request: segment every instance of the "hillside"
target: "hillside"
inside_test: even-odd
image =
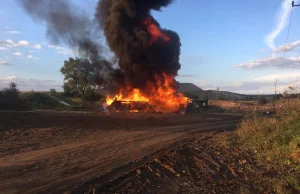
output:
[[[191,83],[180,83],[179,89],[178,90],[183,93],[184,92],[198,92],[203,91],[202,89],[195,85]]]
[[[224,100],[242,100],[246,98],[246,96],[241,94],[231,92],[223,91],[209,90],[203,90],[197,86],[192,83],[180,83],[179,90],[179,92],[183,93],[187,93],[197,96],[201,99],[203,98],[207,98],[211,100],[219,100],[217,99]]]
[[[206,91],[203,91],[198,94],[199,98],[207,98],[211,100],[241,100],[246,99],[246,96],[241,94],[225,91],[208,90],[204,90]]]

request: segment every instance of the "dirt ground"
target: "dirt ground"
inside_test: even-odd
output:
[[[177,142],[167,149],[153,153],[141,159],[118,168],[114,169],[108,173],[101,176],[95,177],[67,191],[66,194],[71,194],[84,193],[88,194],[117,193],[175,193],[234,193],[278,193],[274,190],[274,186],[278,180],[274,179],[278,174],[275,169],[268,169],[257,164],[253,152],[249,150],[240,150],[226,145],[226,139],[232,137],[232,132],[226,133],[204,133],[198,137]]]
[[[219,172],[226,177],[236,176],[234,170],[227,166],[225,162],[215,158],[214,144],[198,145],[197,141],[202,142],[202,140],[191,140],[191,138],[209,139],[213,136],[205,131],[225,131],[234,129],[241,120],[242,116],[234,115],[200,114],[180,115],[101,115],[93,114],[52,112],[0,112],[0,193],[66,193],[141,193],[188,192],[208,191],[211,186],[200,186],[207,183],[199,177],[193,168],[201,168],[204,174]],[[223,180],[221,175],[215,180]]]

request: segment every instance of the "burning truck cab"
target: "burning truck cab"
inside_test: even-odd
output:
[[[142,112],[146,112],[149,108],[149,102],[145,101],[129,101],[115,100],[112,104],[108,106],[108,109],[110,113],[123,112],[129,112],[133,113]]]
[[[158,110],[155,106],[155,105],[148,101],[130,101],[114,100],[110,105],[106,107],[106,112],[109,113],[118,113],[122,112],[135,113],[163,113],[164,111],[162,110]],[[187,105],[185,104],[180,104],[177,108],[173,109],[176,110],[172,113],[177,113],[184,114],[186,113],[186,109]]]

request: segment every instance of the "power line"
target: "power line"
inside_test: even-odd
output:
[[[288,29],[287,38],[286,40],[284,53],[282,66],[281,73],[283,71],[284,61],[284,60],[286,56],[287,46],[289,38],[290,32],[291,24],[293,13],[293,8],[292,6],[290,17],[289,25]]]
[[[297,62],[299,58],[300,54],[300,49],[297,57],[296,59],[296,63]],[[291,77],[290,75],[288,83],[290,83],[291,79]],[[294,67],[292,71],[293,73],[296,68]]]
[[[286,54],[287,50],[287,46],[289,39],[291,24],[293,14],[293,10],[294,6],[298,6],[299,5],[295,5],[294,2],[294,0],[292,3],[292,7],[290,17],[289,23],[287,36],[286,40],[284,53],[282,61],[281,73],[280,74],[279,79],[280,80],[276,81],[276,84],[275,89],[277,86],[278,82],[282,81],[281,80],[282,72],[283,72],[283,68],[285,61]]]

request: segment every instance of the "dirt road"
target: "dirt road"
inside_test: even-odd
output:
[[[194,137],[205,131],[216,130],[225,130],[234,129],[239,121],[241,120],[241,116],[223,115],[187,115],[183,116],[175,115],[140,115],[130,116],[126,115],[108,116],[104,116],[89,114],[52,113],[41,112],[19,113],[9,113],[0,113],[0,134],[1,138],[0,151],[0,193],[59,193],[67,191],[81,183],[91,180],[91,178],[106,174],[117,167],[122,166],[129,162],[139,159],[156,151],[166,149],[175,145],[184,139]]]

